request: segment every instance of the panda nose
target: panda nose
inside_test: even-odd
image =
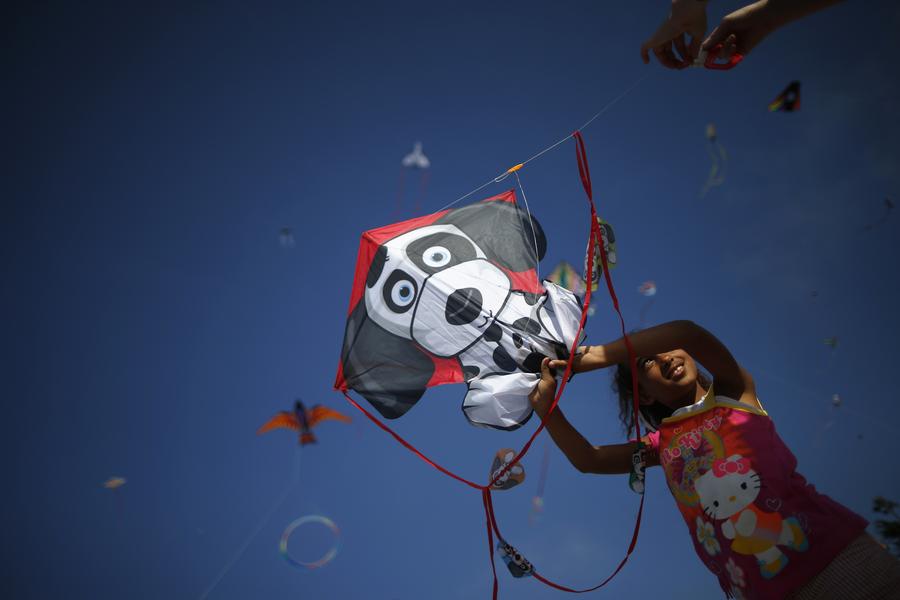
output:
[[[454,291],[448,298],[445,310],[445,317],[447,322],[452,325],[465,325],[470,323],[476,319],[481,313],[483,300],[480,291],[475,288],[463,288]]]

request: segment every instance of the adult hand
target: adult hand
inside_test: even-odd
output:
[[[714,29],[703,43],[701,49],[706,51],[721,43],[723,47],[718,58],[728,61],[736,52],[746,56],[751,51],[768,35],[782,24],[779,18],[779,11],[773,9],[767,0],[759,0],[725,16],[719,25]]]
[[[668,17],[653,35],[641,45],[641,56],[645,64],[649,63],[649,53],[651,49],[661,65],[674,69],[682,69],[691,65],[699,54],[702,38],[706,31],[707,21],[705,0],[672,0],[671,11]],[[690,43],[686,39],[686,34],[691,37]],[[680,57],[675,54],[676,49]]]

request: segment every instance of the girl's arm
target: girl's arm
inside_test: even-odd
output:
[[[599,446],[593,446],[571,425],[558,406],[546,421],[546,428],[553,440],[575,468],[581,472],[601,474],[622,474],[632,472],[632,455],[638,446],[636,442]],[[541,379],[529,397],[533,407],[543,420],[554,398],[556,387],[556,380],[549,367],[550,360],[545,358],[542,364]],[[649,452],[646,458],[648,467],[659,464]]]
[[[739,365],[724,344],[709,332],[691,321],[681,320],[666,323],[630,334],[629,338],[637,356],[652,357],[680,348],[688,353],[711,373],[717,393],[738,400],[754,407],[761,408],[756,396],[755,385],[750,374]],[[573,368],[576,373],[628,362],[628,354],[625,339],[621,338],[607,344],[580,348],[581,353],[574,359]],[[551,368],[565,365],[565,361],[550,361]]]

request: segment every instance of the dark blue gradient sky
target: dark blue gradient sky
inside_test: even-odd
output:
[[[600,213],[616,226],[620,264],[614,274],[627,322],[635,326],[644,301],[635,288],[650,278],[660,287],[648,320],[692,319],[717,334],[758,381],[759,395],[809,480],[868,519],[874,495],[900,499],[893,428],[900,416],[897,393],[899,215],[864,233],[882,213],[885,195],[898,199],[897,41],[900,13],[895,2],[848,2],[777,32],[733,72],[671,71],[641,64],[637,49],[665,14],[666,2],[497,3],[169,3],[150,5],[36,2],[6,10],[3,20],[3,228],[6,365],[2,445],[5,462],[0,593],[5,598],[200,598],[291,481],[297,443],[285,432],[256,437],[255,428],[298,396],[351,413],[355,423],[321,425],[320,444],[302,451],[299,482],[210,594],[210,599],[291,598],[458,599],[489,596],[490,579],[480,495],[429,468],[357,414],[332,389],[360,232],[394,221],[400,158],[420,139],[434,166],[421,212],[432,212],[567,134],[645,74],[645,80],[584,132]],[[501,529],[546,576],[577,587],[598,583],[625,553],[637,504],[624,477],[581,476],[553,449],[542,521],[527,521],[545,441],[541,438],[524,462],[530,478],[495,499]],[[638,550],[601,597],[651,593],[664,599],[717,598],[718,586],[698,560],[659,470],[653,470]],[[447,386],[432,390],[395,428],[448,467],[480,481],[499,447],[520,445],[537,423],[510,434],[469,427],[458,410],[465,388]],[[560,260],[582,260],[588,220],[570,141],[520,172],[530,205],[549,237],[545,274]],[[334,562],[313,573],[292,569],[276,553],[279,534],[293,519],[313,512],[331,517],[342,528],[343,546]],[[623,439],[607,373],[594,373],[574,379],[560,406],[587,437],[599,444]],[[709,168],[704,127],[714,121],[729,158],[726,183],[699,198]],[[563,598],[533,580],[512,580],[498,560],[502,598]],[[617,337],[618,326],[607,298],[601,295],[587,331],[594,344]],[[803,81],[802,109],[793,114],[767,112],[767,103],[793,78]],[[313,530],[297,539],[297,553],[310,558],[328,543]],[[129,479],[114,495],[100,484],[112,474]],[[294,227],[296,247],[280,248],[278,230]],[[710,23],[739,4],[712,2]],[[410,178],[402,218],[414,214]],[[840,338],[834,353],[821,343],[828,335]],[[505,191],[506,181],[472,199]],[[831,414],[835,392],[844,404]]]

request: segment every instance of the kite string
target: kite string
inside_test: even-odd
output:
[[[524,201],[529,222],[532,234],[532,238],[535,254],[535,269],[537,280],[541,282],[540,271],[540,260],[537,237],[532,216],[524,189],[521,182],[518,171],[515,171],[514,173]]]
[[[231,569],[240,559],[251,543],[285,501],[299,481],[300,467],[300,459],[301,451],[299,445],[296,450],[294,458],[293,473],[290,481],[275,502],[246,539],[216,577],[207,587],[198,599],[205,600]]]
[[[579,128],[575,131],[580,131],[585,129],[598,118],[610,109],[639,85],[653,73],[651,71],[641,77],[617,96],[610,101],[605,105]],[[441,208],[437,212],[445,210],[467,198],[493,183],[498,183],[502,181],[510,174],[511,170],[507,170]],[[569,134],[564,137],[555,143],[545,148],[518,165],[519,168],[540,157],[544,154],[556,148],[567,141],[572,138],[574,134]]]

